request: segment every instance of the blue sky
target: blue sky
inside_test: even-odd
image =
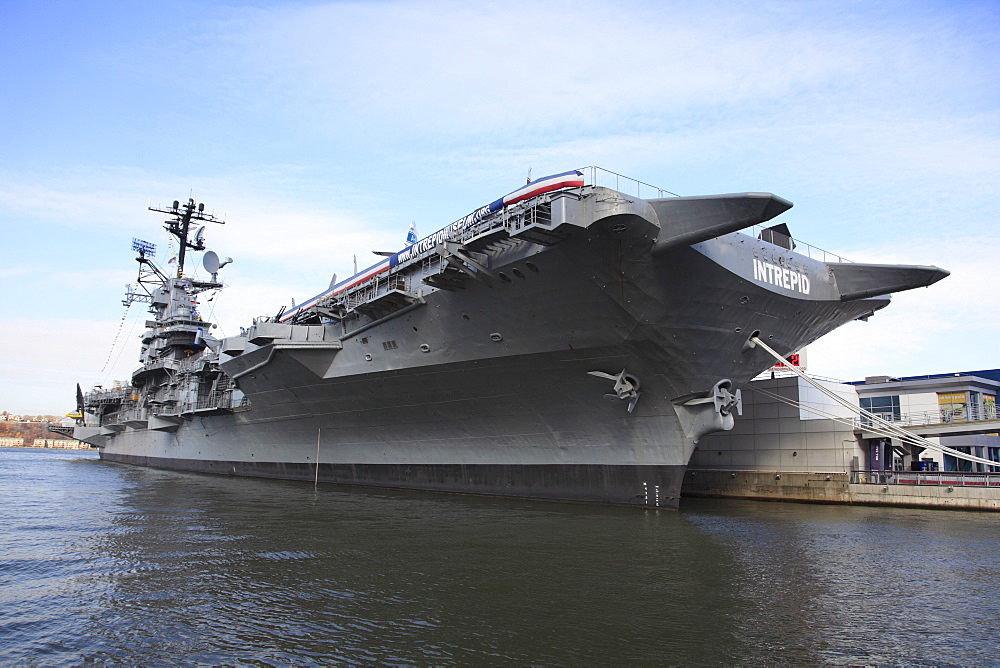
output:
[[[850,380],[876,374],[908,375],[1000,367],[995,341],[1000,321],[995,297],[1000,280],[1000,6],[993,2],[519,2],[94,2],[10,1],[0,4],[0,213],[7,249],[0,270],[0,411],[59,414],[73,408],[74,386],[127,380],[136,362],[145,309],[120,305],[125,285],[135,279],[132,236],[159,243],[159,261],[169,258],[166,235],[148,206],[193,196],[228,222],[206,230],[209,247],[236,260],[222,271],[229,286],[212,303],[220,334],[232,334],[255,317],[311,296],[350,271],[354,253],[365,267],[373,249],[396,249],[412,220],[425,235],[522,184],[530,167],[534,177],[594,164],[685,195],[769,190],[796,203],[782,218],[799,239],[857,261],[937,264],[954,274],[932,288],[899,295],[868,323],[852,323],[808,349],[809,367],[817,374]]]

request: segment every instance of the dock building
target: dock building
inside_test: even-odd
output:
[[[693,454],[682,491],[687,496],[716,496],[832,502],[884,503],[1000,509],[1000,425],[995,402],[1000,385],[1000,369],[898,378],[877,375],[854,383],[815,379],[816,386],[785,369],[777,369],[751,382],[743,392],[743,414],[731,431],[704,436]],[[896,426],[904,437],[896,437],[877,428],[876,420],[856,413],[824,393],[822,388]],[[904,435],[913,433],[926,439],[918,444]],[[998,464],[961,459],[960,453]]]

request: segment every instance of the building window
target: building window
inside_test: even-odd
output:
[[[864,397],[860,398],[860,407],[865,410],[889,422],[898,422],[901,418],[900,403],[898,394],[893,396],[875,397]],[[862,418],[862,424],[868,424],[872,421]]]
[[[945,470],[967,472],[986,472],[986,469],[994,469],[997,467],[987,466],[983,464],[962,459],[950,455],[944,454]],[[984,458],[984,448],[980,446],[957,446],[952,449],[968,455]],[[985,448],[988,451],[995,448]]]

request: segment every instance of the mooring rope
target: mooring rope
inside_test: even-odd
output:
[[[790,370],[824,394],[862,418],[866,430],[881,436],[898,439],[906,443],[959,458],[968,461],[995,467],[1000,466],[1000,462],[990,460],[965,453],[933,442],[925,438],[901,428],[878,415],[854,405],[852,403],[810,377],[798,368],[787,364],[785,358],[772,349],[757,336],[752,336],[748,341],[754,345],[759,345],[762,349],[784,365]]]

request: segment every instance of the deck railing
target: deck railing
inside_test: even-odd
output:
[[[841,256],[812,245],[793,237],[792,240],[794,244],[794,252],[824,263],[851,263],[852,261]],[[759,239],[764,232],[767,226],[758,224],[744,231]]]
[[[590,166],[579,169],[584,173],[585,184],[589,185],[606,187],[628,195],[634,195],[643,199],[661,199],[667,197],[677,197],[677,194],[617,173],[595,166]]]
[[[449,236],[451,241],[462,243],[492,229],[504,226],[512,233],[533,222],[538,222],[534,218],[551,198],[551,194],[545,193],[529,201],[510,207],[505,207],[467,226],[458,225],[463,229]],[[654,199],[681,196],[675,193],[641,181],[595,166],[589,166],[578,169],[584,174],[584,183],[589,186],[600,186],[610,188],[627,195],[633,195],[645,199]],[[339,304],[350,309],[392,289],[386,285],[387,278],[378,274],[368,280],[336,296],[320,302],[325,306]],[[794,238],[795,252],[818,261],[844,263],[850,260]],[[409,279],[403,272],[410,265],[431,263],[441,266],[444,261],[433,253],[423,253],[395,267],[391,276],[394,280]],[[766,226],[756,224],[744,232],[760,238]],[[255,321],[266,322],[277,320],[271,316],[261,316]],[[465,219],[460,219],[451,225],[460,223]],[[408,285],[404,290],[415,286]]]

